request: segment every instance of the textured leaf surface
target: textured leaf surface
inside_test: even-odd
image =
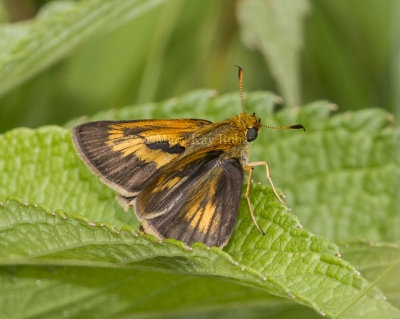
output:
[[[297,219],[285,211],[279,204],[273,203],[273,193],[259,190],[254,201],[257,213],[264,212],[259,218],[261,227],[267,230],[267,236],[259,235],[248,217],[244,215],[243,204],[235,234],[225,252],[213,247],[209,249],[200,244],[194,244],[190,250],[185,244],[172,240],[164,240],[161,244],[149,235],[137,235],[133,228],[126,226],[119,231],[109,227],[94,223],[82,217],[70,217],[62,212],[53,213],[41,205],[30,205],[11,199],[0,205],[0,259],[3,265],[33,265],[84,266],[98,268],[120,268],[139,276],[137,268],[225,278],[281,296],[293,299],[332,316],[346,308],[343,318],[355,318],[355,315],[361,315],[365,318],[373,318],[383,312],[388,318],[396,316],[396,309],[386,302],[376,288],[369,289],[369,285],[352,266],[335,256],[336,252],[334,245],[298,227]],[[7,301],[8,297],[3,300],[2,310],[6,311],[11,304]],[[59,278],[57,273],[59,267],[55,266],[55,273],[52,282]],[[30,271],[37,271],[36,267]],[[142,275],[142,280],[147,276]],[[168,281],[173,279],[166,277]]]
[[[59,209],[85,216],[91,219],[106,220],[118,227],[134,221],[131,214],[124,212],[115,200],[115,193],[97,180],[81,163],[74,151],[69,132],[57,127],[45,127],[37,130],[19,129],[8,132],[0,138],[0,148],[4,150],[0,160],[1,177],[0,196],[3,199],[10,195],[17,196],[25,201],[34,201],[38,203],[45,203],[54,210]]]
[[[329,103],[315,103],[304,108],[293,117],[288,113],[281,113],[278,122],[302,122],[308,129],[304,136],[295,135],[281,141],[277,135],[269,134],[267,146],[264,152],[258,151],[259,156],[265,152],[268,161],[275,167],[273,175],[287,195],[289,205],[295,208],[297,214],[305,225],[317,233],[322,234],[332,240],[338,241],[359,239],[390,242],[396,240],[396,226],[400,217],[396,208],[396,181],[399,177],[395,162],[395,138],[389,115],[381,110],[371,109],[328,117]]]
[[[106,29],[115,27],[142,13],[148,9],[163,2],[163,0],[130,0],[126,1],[110,0],[88,0],[79,2],[65,1],[58,1],[42,12],[39,17],[30,21],[15,24],[0,26],[0,95],[11,88],[31,77],[65,55],[88,38]]]
[[[379,287],[390,302],[400,308],[400,246],[397,244],[378,244],[371,242],[351,242],[340,245],[342,253],[344,258],[349,261],[371,282],[375,283],[377,287]]]
[[[0,209],[0,258],[2,274],[1,279],[9,293],[0,295],[0,310],[7,315],[13,314],[18,303],[28,315],[53,317],[61,315],[93,317],[104,309],[104,317],[134,313],[149,314],[155,309],[188,312],[189,306],[216,308],[238,302],[254,310],[254,302],[278,312],[291,299],[332,317],[349,318],[396,318],[400,313],[386,301],[378,289],[360,276],[355,268],[337,256],[338,250],[335,245],[301,228],[298,219],[278,203],[269,187],[253,186],[251,196],[257,220],[267,234],[264,238],[256,230],[249,216],[246,204],[242,203],[236,228],[228,245],[223,251],[195,244],[191,250],[183,244],[170,239],[160,243],[147,235],[135,235],[138,224],[131,213],[124,213],[115,202],[113,192],[99,182],[79,160],[72,147],[68,130],[56,127],[45,127],[37,130],[17,129],[0,136],[0,146],[3,151],[0,157],[0,200],[12,195],[32,203],[42,203],[46,205],[26,205],[14,199],[4,202]],[[312,128],[311,133],[268,131],[268,147],[275,147],[280,153],[278,167],[283,167],[285,174],[293,173],[302,161],[291,153],[290,145],[305,145],[307,137],[338,129],[353,132],[365,131],[365,137],[372,132],[382,132],[390,136],[391,129],[382,130],[386,117],[385,113],[359,114],[358,121],[341,116],[328,118],[329,106],[323,103],[311,105],[300,111],[273,112],[274,95],[254,92],[247,97],[248,111],[256,111],[269,124],[306,120],[304,124]],[[202,117],[213,120],[221,120],[241,109],[237,94],[214,98],[210,92],[195,92],[182,98],[140,107],[132,107],[96,116],[103,118],[172,118],[174,113],[182,117]],[[262,141],[259,147],[255,143],[252,152],[259,156],[265,149]],[[285,193],[294,198],[302,190],[293,191],[297,183]],[[379,219],[379,227],[388,230],[390,225]],[[211,278],[229,279],[230,283],[211,280]],[[291,205],[296,215],[299,211],[294,200]],[[179,306],[179,297],[184,291],[185,300]],[[208,110],[219,110],[218,114],[211,117]],[[193,284],[196,291],[193,295],[188,291]],[[280,299],[271,297],[265,293],[285,297]],[[305,165],[307,173],[311,175],[311,166]],[[343,208],[337,205],[331,209],[339,211]],[[311,203],[309,209],[320,210]],[[304,196],[314,195],[308,189]],[[51,287],[63,293],[52,293]],[[187,275],[199,275],[207,278],[191,277]],[[327,191],[321,186],[318,191]],[[352,222],[350,217],[343,222]]]

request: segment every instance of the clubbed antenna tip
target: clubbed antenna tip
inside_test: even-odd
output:
[[[305,132],[305,127],[303,125],[299,124],[291,125],[291,126],[275,127],[262,124],[263,127],[274,129],[303,129]]]
[[[303,131],[307,131],[306,130],[304,126],[300,124],[298,124],[290,126],[291,129],[303,129]]]

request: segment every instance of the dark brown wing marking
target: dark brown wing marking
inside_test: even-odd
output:
[[[137,216],[141,219],[146,232],[150,233],[160,238],[174,238],[190,244],[197,242],[202,242],[207,245],[223,247],[231,236],[237,216],[243,180],[243,169],[237,159],[223,159],[224,150],[202,150],[179,160],[164,168],[163,172],[150,181],[138,195],[135,206]]]

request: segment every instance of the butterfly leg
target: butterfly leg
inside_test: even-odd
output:
[[[266,176],[269,181],[272,188],[274,192],[274,193],[280,202],[285,205],[284,201],[282,199],[277,192],[270,176],[269,168],[267,162],[263,161],[258,162],[248,163],[248,165],[247,167],[261,166],[265,166],[266,168]]]
[[[245,169],[243,170],[249,170],[249,177],[245,195],[249,208],[250,213],[253,221],[259,231],[262,235],[265,235],[265,232],[261,230],[261,229],[258,224],[253,213],[253,212],[249,196],[251,181],[252,180],[253,168],[252,166],[247,166],[243,168]]]

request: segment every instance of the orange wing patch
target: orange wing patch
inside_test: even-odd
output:
[[[150,141],[141,131],[141,133],[128,135],[124,129],[126,126],[122,124],[120,125],[112,125],[110,130],[108,130],[109,135],[106,144],[111,147],[113,151],[120,152],[123,157],[133,154],[141,160],[147,163],[154,162],[157,168],[161,167],[179,156],[179,154],[172,154],[158,150],[150,150],[146,145],[146,143],[169,142],[166,134],[161,135],[156,132],[148,133],[152,130],[146,132],[148,137],[152,137]],[[181,143],[182,139],[180,139]]]
[[[152,121],[139,121],[114,124],[109,126],[108,134],[108,140],[106,144],[111,147],[113,151],[120,152],[123,157],[133,154],[142,161],[147,162],[154,162],[157,168],[161,167],[175,159],[187,148],[189,141],[187,135],[191,133],[196,129],[209,123],[208,121],[198,120],[156,120]]]
[[[162,167],[173,161],[183,153],[190,142],[191,135],[199,129],[211,123],[209,121],[201,120],[181,120],[152,120],[126,121],[99,121],[86,123],[75,127],[72,131],[72,139],[77,152],[89,168],[96,174],[100,176],[101,180],[115,190],[124,197],[134,197],[143,187],[147,181]]]
[[[204,207],[197,210],[193,218],[190,222],[190,224],[189,224],[192,229],[196,229],[206,235],[210,228],[213,215],[214,215],[216,209],[215,205],[210,202],[208,202]]]
[[[213,221],[214,228],[210,226],[216,209],[216,205],[212,201],[216,194],[215,195],[216,190],[215,183],[210,182],[209,188],[203,189],[196,194],[198,195],[194,197],[187,206],[190,207],[186,214],[182,214],[182,216],[189,224],[191,228],[201,232],[206,235],[209,230],[212,232],[216,228],[220,221]],[[219,214],[214,217],[219,217]],[[205,205],[202,203],[206,202]]]

